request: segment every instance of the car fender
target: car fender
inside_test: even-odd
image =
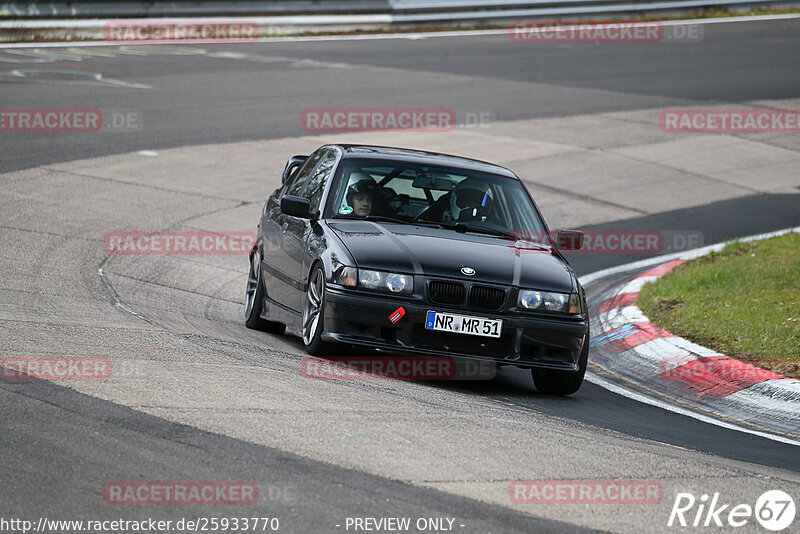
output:
[[[355,262],[350,252],[344,244],[339,236],[328,227],[324,220],[314,221],[312,228],[312,234],[307,243],[307,254],[304,263],[304,281],[307,285],[313,268],[317,263],[322,262],[327,283],[332,283],[332,273],[343,266],[356,266]],[[317,246],[314,242],[315,240],[325,241]]]

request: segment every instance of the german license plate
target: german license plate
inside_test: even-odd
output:
[[[499,338],[502,330],[502,320],[498,319],[492,319],[431,311],[427,311],[425,329],[432,330],[488,337]]]

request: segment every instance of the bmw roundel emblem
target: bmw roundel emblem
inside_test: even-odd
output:
[[[468,267],[462,267],[461,270],[462,274],[467,275],[465,276],[470,276],[474,275],[476,271],[472,268]]]

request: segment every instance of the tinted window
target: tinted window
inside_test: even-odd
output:
[[[329,151],[326,149],[324,150],[319,150],[311,155],[299,171],[295,173],[294,177],[288,181],[284,190],[284,195],[300,196],[308,180],[315,168],[321,157]]]
[[[319,204],[337,157],[336,153],[332,151],[328,151],[309,179],[307,187],[303,196],[310,200],[310,210],[316,210],[319,206]]]

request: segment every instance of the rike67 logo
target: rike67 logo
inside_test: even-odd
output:
[[[749,524],[753,518],[765,529],[776,532],[782,531],[791,525],[795,519],[796,509],[794,501],[790,495],[780,490],[770,490],[762,494],[756,501],[754,507],[746,503],[738,504],[728,503],[720,498],[720,494],[716,492],[711,496],[704,494],[698,499],[691,493],[681,492],[677,494],[667,523],[668,527],[718,527],[727,526],[737,528]]]

